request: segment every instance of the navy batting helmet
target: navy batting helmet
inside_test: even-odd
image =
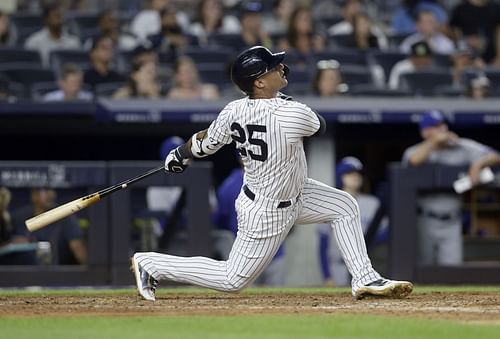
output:
[[[283,62],[285,54],[285,52],[272,53],[270,50],[262,46],[254,46],[240,53],[233,64],[231,70],[231,77],[233,82],[244,92],[248,94],[251,94],[253,90],[253,84],[256,79],[264,75]],[[284,64],[284,71],[286,77],[290,69]]]

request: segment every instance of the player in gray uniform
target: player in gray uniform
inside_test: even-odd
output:
[[[304,104],[281,97],[279,90],[287,85],[288,67],[283,64],[284,52],[272,54],[266,47],[256,46],[241,53],[233,64],[231,72],[233,82],[248,96],[229,103],[207,129],[197,133],[185,144],[172,151],[165,160],[165,169],[169,172],[183,172],[192,158],[200,158],[214,153],[223,146],[234,141],[240,152],[244,168],[244,184],[236,202],[238,221],[238,233],[227,261],[218,261],[203,257],[179,257],[151,252],[133,254],[132,263],[139,294],[148,300],[155,300],[154,294],[158,281],[163,279],[192,284],[222,291],[239,291],[254,281],[270,262],[294,224],[330,223],[345,262],[352,276],[352,294],[358,299],[371,294],[402,298],[412,292],[412,283],[384,279],[374,270],[367,253],[361,227],[359,207],[354,199],[348,194],[307,177],[307,167],[302,138],[324,132],[325,120]]]
[[[457,265],[462,262],[463,250],[461,214],[461,197],[455,193],[445,192],[441,193],[429,193],[418,197],[418,218],[419,250],[420,262],[425,265],[435,264],[444,265]],[[418,166],[424,164],[436,164],[460,166],[469,165],[469,173],[473,182],[477,182],[478,174],[481,168],[492,165],[498,161],[498,154],[489,147],[472,140],[464,138],[460,138],[454,133],[449,130],[445,119],[440,111],[429,111],[424,114],[419,123],[420,131],[423,141],[407,149],[403,156],[403,164],[409,166]]]

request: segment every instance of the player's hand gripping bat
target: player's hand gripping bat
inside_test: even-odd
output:
[[[126,180],[121,183],[111,186],[99,191],[72,201],[54,208],[41,214],[26,220],[25,223],[28,230],[32,232],[37,230],[77,212],[95,203],[106,196],[121,189],[127,188],[127,186],[147,177],[163,170],[164,170],[164,166],[156,168],[131,179]]]

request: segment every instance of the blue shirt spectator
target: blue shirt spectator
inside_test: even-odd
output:
[[[448,22],[448,15],[444,9],[437,3],[430,1],[416,1],[406,1],[394,14],[391,21],[391,30],[396,34],[410,34],[416,32],[416,20],[417,16],[420,11],[428,11],[433,13],[438,23],[443,25]]]

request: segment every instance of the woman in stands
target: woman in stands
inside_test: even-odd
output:
[[[149,62],[135,63],[127,83],[124,87],[120,88],[113,94],[113,98],[160,98],[160,85],[157,79],[157,71],[156,64],[150,60]]]
[[[170,90],[167,96],[172,99],[201,99],[206,100],[217,99],[219,96],[219,92],[216,86],[211,84],[205,84],[200,81],[198,71],[194,63],[191,58],[184,56],[178,59],[175,66],[174,86]]]

